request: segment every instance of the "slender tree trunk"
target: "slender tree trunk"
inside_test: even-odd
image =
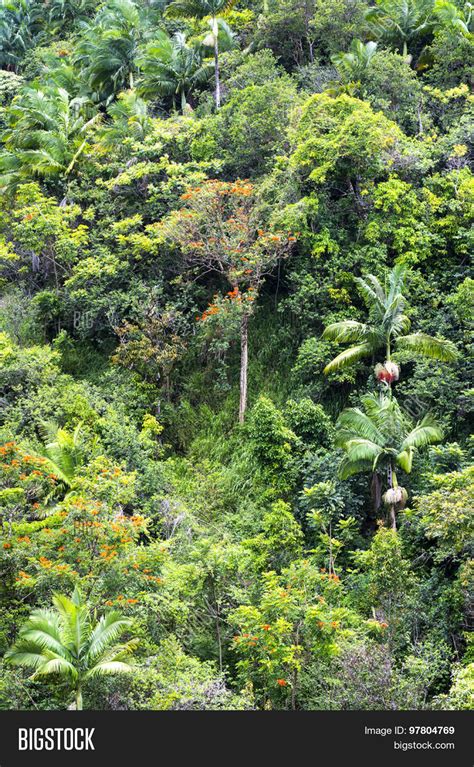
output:
[[[387,339],[386,348],[386,362],[390,362],[391,360],[391,347],[390,334]],[[391,400],[392,396],[392,383],[393,382],[389,381],[387,382],[388,388],[388,395]]]
[[[221,635],[220,616],[219,609],[217,606],[216,619],[215,617],[216,623],[216,631],[218,646],[218,650],[219,670],[222,674],[223,668],[223,664],[222,641]]]
[[[181,110],[183,115],[185,114],[185,110],[187,105],[186,95],[184,90],[182,90],[181,95]]]
[[[373,502],[373,508],[376,516],[381,504],[381,477],[374,471],[372,475],[371,488],[371,494]]]
[[[291,709],[296,711],[296,697],[297,693],[298,673],[298,669],[294,668],[292,677],[291,698]],[[295,638],[295,645],[299,646],[300,625],[297,625],[296,633]]]
[[[396,516],[395,507],[392,503],[389,510],[391,525],[392,529],[396,531],[397,529]]]
[[[332,551],[332,526],[330,522],[329,527],[329,575],[334,574],[335,570],[334,569],[334,563]]]
[[[212,20],[212,29],[214,41],[214,51],[215,73],[215,99],[216,109],[220,108],[221,99],[220,84],[219,59],[218,32],[219,30],[216,16]]]
[[[388,477],[388,484],[390,489],[393,489],[398,485],[396,477],[392,464],[390,464],[387,471]],[[395,530],[397,529],[396,518],[395,505],[392,503],[389,508],[389,517],[391,524],[392,529]]]
[[[296,710],[296,693],[297,683],[298,673],[296,669],[293,672],[292,686],[291,691],[291,708],[292,710]]]
[[[76,710],[83,710],[83,705],[82,690],[80,684],[76,689]]]
[[[240,378],[240,392],[239,415],[239,421],[242,425],[244,418],[247,405],[247,387],[248,365],[248,314],[244,311],[241,321],[241,355]]]

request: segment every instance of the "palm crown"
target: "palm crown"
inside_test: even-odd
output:
[[[125,630],[130,628],[131,621],[115,611],[107,612],[97,623],[92,621],[88,607],[83,601],[80,593],[76,588],[71,598],[60,594],[53,595],[53,609],[38,609],[32,612],[29,618],[20,631],[18,641],[5,653],[5,659],[8,663],[34,669],[32,680],[57,673],[67,679],[75,695],[76,710],[82,710],[82,687],[88,680],[105,675],[130,672],[131,668],[128,662],[131,652],[137,645],[136,639],[122,643],[118,642]]]
[[[167,6],[165,15],[170,18],[196,18],[203,19],[209,16],[211,20],[211,43],[214,49],[215,89],[215,98],[216,108],[220,107],[221,96],[220,89],[219,58],[219,15],[231,9],[235,4],[236,0],[174,0]]]
[[[202,61],[202,57],[199,50],[189,45],[183,33],[176,33],[172,39],[162,32],[158,34],[157,38],[145,48],[143,55],[138,60],[138,65],[143,74],[143,80],[140,87],[141,92],[147,96],[165,95],[180,98],[182,112],[187,104],[187,95],[193,86],[207,81],[211,74],[211,66]]]
[[[435,25],[434,6],[434,0],[376,0],[375,5],[371,6],[366,13],[366,19],[375,34],[379,37],[400,50],[407,57],[409,46],[415,41],[429,34]]]
[[[369,274],[365,279],[357,278],[359,290],[369,310],[369,323],[363,323],[353,320],[346,320],[331,324],[324,330],[323,338],[340,343],[354,344],[335,357],[324,369],[325,374],[342,369],[363,358],[373,356],[381,349],[385,349],[385,360],[390,361],[393,341],[397,350],[407,350],[416,354],[443,361],[453,361],[457,355],[455,346],[448,340],[419,332],[408,334],[411,322],[404,312],[406,300],[402,292],[407,267],[397,264],[388,276],[388,285],[384,288],[376,276]]]
[[[214,17],[231,9],[235,4],[236,0],[174,0],[166,7],[166,15],[170,18],[187,18],[192,17],[197,18]]]
[[[342,479],[361,472],[370,471],[379,475],[386,472],[388,489],[394,491],[399,487],[395,471],[397,466],[408,474],[411,472],[414,454],[416,450],[441,440],[444,435],[432,415],[428,414],[414,426],[402,412],[395,398],[385,394],[376,395],[370,394],[361,398],[363,408],[347,408],[340,414],[336,426],[336,444],[346,452],[339,468],[339,473]],[[388,496],[388,505],[392,506],[392,523],[394,524],[394,507],[396,500],[401,501],[406,492],[401,488],[397,496],[396,492]]]
[[[370,66],[372,60],[377,50],[377,43],[371,40],[365,44],[358,39],[353,39],[347,52],[342,52],[332,57],[332,61],[345,81],[357,81],[361,78]]]
[[[75,168],[78,160],[85,150],[90,133],[100,120],[99,113],[90,114],[90,103],[86,97],[71,98],[64,88],[52,86],[25,88],[9,110],[7,118],[8,126],[2,137],[6,148],[0,155],[0,186],[14,186],[24,178],[33,174],[43,177],[57,177],[62,175],[67,179]]]

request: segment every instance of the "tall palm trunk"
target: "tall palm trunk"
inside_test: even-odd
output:
[[[239,415],[239,421],[242,425],[244,421],[245,413],[247,405],[247,387],[248,365],[248,314],[244,311],[241,321],[241,353],[240,376],[240,392]]]
[[[221,99],[220,82],[219,59],[218,32],[219,31],[218,26],[217,18],[213,16],[212,23],[212,31],[214,42],[214,53],[215,75],[215,99],[216,109],[220,108]]]
[[[76,689],[76,710],[83,710],[83,706],[82,689],[80,684],[79,683]]]
[[[387,470],[387,475],[389,488],[392,489],[398,486],[398,483],[393,464],[390,463]],[[389,507],[389,518],[391,522],[391,526],[393,530],[397,530],[396,517],[395,505],[393,502]]]

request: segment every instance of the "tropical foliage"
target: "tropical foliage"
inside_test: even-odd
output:
[[[130,629],[131,621],[123,617],[116,611],[106,613],[95,625],[91,623],[87,605],[83,603],[80,593],[76,589],[71,598],[58,594],[53,595],[53,609],[36,609],[21,628],[17,642],[4,656],[8,663],[34,669],[33,679],[51,675],[58,675],[66,678],[74,691],[76,710],[83,710],[83,687],[88,680],[107,675],[127,672],[131,671],[131,666],[126,661],[135,645],[133,640],[118,645],[117,641],[126,629]]]
[[[441,0],[4,0],[0,10],[0,709],[257,710],[472,708],[472,435],[473,282],[469,267],[473,241],[472,108],[473,37],[471,5]]]

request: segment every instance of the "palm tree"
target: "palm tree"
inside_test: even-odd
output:
[[[354,344],[334,358],[323,370],[326,374],[342,369],[365,357],[373,357],[378,351],[383,349],[385,353],[385,365],[383,370],[376,371],[378,379],[389,384],[398,378],[398,370],[391,360],[392,347],[395,342],[396,350],[405,350],[434,359],[442,361],[453,361],[458,355],[453,343],[445,339],[428,335],[420,332],[409,334],[410,320],[404,313],[406,300],[402,292],[407,271],[405,265],[396,265],[388,276],[387,284],[383,287],[378,279],[370,273],[365,279],[357,278],[359,289],[369,311],[369,323],[363,323],[352,320],[341,321],[329,325],[323,332],[323,338],[337,342]]]
[[[370,471],[373,475],[373,488],[375,485],[376,509],[380,503],[382,476],[386,475],[387,490],[384,495],[384,501],[389,509],[392,527],[396,528],[396,507],[401,508],[407,500],[407,494],[405,488],[399,486],[396,471],[397,466],[407,474],[411,473],[413,458],[416,450],[442,440],[443,434],[432,415],[428,414],[414,426],[402,412],[395,398],[384,394],[377,396],[370,394],[361,398],[363,408],[347,408],[340,414],[336,426],[336,444],[347,453],[340,464],[339,473],[343,480],[356,473]]]
[[[236,0],[174,0],[166,7],[165,16],[169,18],[194,18],[203,19],[210,16],[212,41],[214,53],[215,89],[215,100],[216,108],[219,109],[221,102],[221,96],[219,62],[219,16],[223,13],[231,9],[235,4]]]
[[[376,0],[376,4],[367,11],[365,17],[376,37],[399,50],[407,58],[409,46],[417,40],[432,33],[435,25],[434,6],[434,0]]]
[[[204,63],[200,51],[187,43],[185,35],[179,32],[172,38],[162,32],[159,38],[148,44],[136,63],[143,74],[143,79],[139,87],[141,92],[148,97],[161,96],[171,96],[174,104],[175,97],[179,98],[183,115],[186,108],[188,94],[193,88],[209,79],[212,70],[209,64]]]
[[[39,86],[25,88],[6,111],[7,130],[1,135],[6,149],[0,154],[0,187],[13,187],[25,179],[37,176],[42,177],[60,177],[66,181],[74,171],[88,144],[89,135],[100,120],[99,113],[91,113],[91,103],[84,97],[71,98],[65,89],[51,85],[43,88]]]
[[[140,46],[150,32],[146,24],[142,23],[140,11],[132,0],[110,0],[103,5],[90,23],[84,25],[83,35],[76,49],[75,63],[80,69],[97,99],[109,100],[118,92],[126,88],[134,89],[134,74],[136,70],[136,59]]]
[[[42,43],[45,38],[44,21],[44,12],[37,0],[0,0],[0,67],[17,71],[23,57],[27,51]]]
[[[41,456],[46,459],[47,465],[64,486],[70,488],[79,469],[85,462],[84,437],[82,424],[78,424],[73,432],[58,427],[53,423],[43,423],[38,427],[43,439],[44,445],[41,451]]]
[[[129,139],[142,141],[152,128],[152,122],[148,110],[147,103],[134,91],[127,91],[119,94],[117,100],[110,105],[107,111],[111,121],[106,123],[100,133],[100,145],[107,149],[115,149],[124,146],[125,151],[129,151],[125,142]]]
[[[49,675],[58,675],[66,680],[74,694],[76,710],[83,710],[83,687],[89,680],[106,675],[130,672],[132,669],[128,662],[131,653],[137,645],[137,640],[132,639],[123,643],[117,643],[123,633],[132,626],[132,622],[116,611],[109,611],[96,622],[92,620],[88,606],[83,601],[80,592],[76,587],[71,598],[57,593],[53,595],[53,609],[35,609],[20,631],[18,640],[5,654],[6,663],[33,669],[32,679],[36,680]]]
[[[359,39],[354,39],[346,53],[340,53],[332,57],[332,61],[345,81],[352,82],[360,80],[370,66],[370,64],[377,50],[377,43],[370,41],[364,44]]]
[[[52,31],[56,34],[61,34],[64,30],[77,24],[79,21],[87,19],[88,15],[92,12],[95,5],[95,0],[50,0],[49,5],[48,19],[53,28]]]

